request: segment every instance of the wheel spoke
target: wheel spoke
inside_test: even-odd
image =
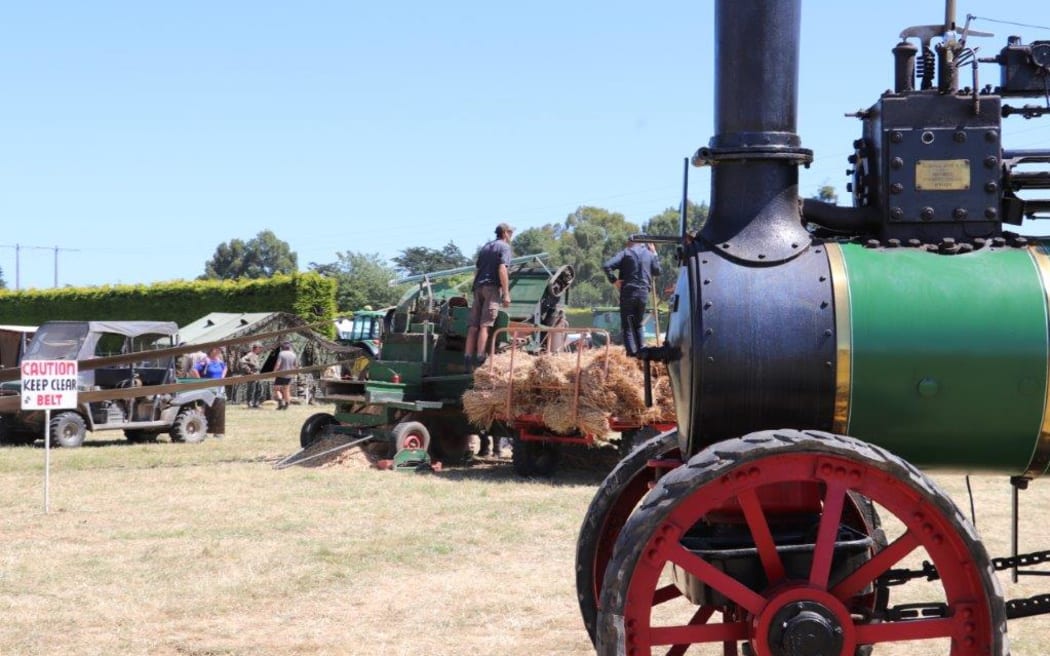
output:
[[[738,498],[754,541],[766,575],[767,582],[771,585],[778,583],[785,578],[785,571],[760,502],[755,489],[751,488],[741,493]]]
[[[651,645],[673,645],[678,646],[702,643],[733,643],[748,638],[748,624],[744,622],[691,625],[653,628],[650,632]]]
[[[700,557],[695,555],[677,543],[669,548],[668,560],[678,565],[727,598],[750,612],[757,614],[764,605],[764,598],[737,580],[721,571]]]
[[[858,593],[879,576],[914,550],[918,545],[918,541],[909,530],[880,551],[834,587],[832,594],[844,601],[848,598]]]
[[[831,568],[835,542],[837,536],[847,489],[843,481],[833,480],[827,482],[822,514],[814,550],[809,582],[814,586],[822,589],[826,588]]]
[[[653,596],[652,605],[656,606],[676,598],[682,596],[681,591],[673,584],[669,584],[656,590]]]
[[[857,625],[856,628],[858,644],[874,644],[884,642],[931,639],[936,638],[950,637],[953,632],[955,620],[951,618],[932,619]]]
[[[705,624],[715,611],[715,606],[700,606],[696,612],[690,620],[689,625],[701,625]],[[682,644],[676,644],[667,652],[665,656],[683,656],[690,646],[687,642]]]

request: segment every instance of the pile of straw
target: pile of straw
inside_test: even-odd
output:
[[[580,353],[561,353],[532,356],[519,352],[512,354],[506,353],[495,356],[475,372],[474,388],[463,395],[463,407],[468,419],[481,429],[488,429],[495,420],[509,420],[526,415],[539,416],[547,428],[558,434],[582,433],[601,437],[610,432],[610,420],[614,418],[636,425],[645,425],[658,421],[673,421],[673,400],[665,366],[652,365],[654,398],[654,406],[648,409],[644,403],[644,380],[641,361],[627,356],[622,347],[612,346]]]

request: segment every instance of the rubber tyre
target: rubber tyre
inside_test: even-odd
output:
[[[61,412],[51,418],[50,427],[52,442],[66,448],[77,448],[82,446],[86,437],[86,423],[83,417],[74,412]]]
[[[523,477],[551,477],[557,469],[560,456],[560,447],[556,442],[526,441],[515,436],[513,443],[512,463],[515,473]]]
[[[304,423],[300,432],[300,444],[301,448],[308,448],[323,438],[329,426],[339,424],[334,416],[328,413],[316,413],[308,418]]]
[[[431,443],[431,437],[429,431],[425,425],[419,422],[413,421],[407,421],[395,425],[391,431],[391,438],[395,448],[395,453],[407,448],[418,449],[428,451]]]
[[[172,440],[176,442],[195,443],[200,443],[206,438],[208,429],[208,422],[203,412],[197,408],[184,408],[178,415],[173,423],[170,432]]]
[[[608,474],[592,500],[582,523],[576,549],[576,587],[581,616],[593,645],[595,639],[598,614],[599,586],[602,581],[609,558],[615,541],[631,513],[648,491],[648,486],[654,478],[647,465],[650,460],[673,454],[675,458],[679,458],[677,430],[672,430],[655,436],[641,443]]]

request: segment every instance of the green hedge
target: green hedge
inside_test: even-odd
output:
[[[267,279],[248,279],[229,281],[175,281],[144,285],[126,285],[22,291],[0,291],[0,315],[6,324],[38,325],[50,320],[171,320],[183,326],[211,312],[286,312],[295,314],[312,324],[324,322],[328,336],[334,336],[333,320],[336,316],[336,280],[310,272],[293,275],[280,275]]]

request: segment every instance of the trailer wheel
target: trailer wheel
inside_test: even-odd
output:
[[[174,442],[197,443],[201,442],[206,438],[208,426],[207,420],[204,414],[200,409],[193,407],[186,407],[180,411],[175,420],[170,431],[171,438]]]
[[[655,478],[656,471],[647,465],[656,458],[680,459],[676,431],[672,430],[658,435],[638,446],[611,471],[600,486],[585,515],[578,538],[576,553],[576,588],[582,618],[593,645],[595,634],[602,581],[616,540],[628,518],[648,491]]]
[[[306,449],[323,438],[329,427],[338,423],[334,416],[328,413],[317,413],[309,417],[304,423],[300,432],[300,447]]]
[[[84,418],[74,412],[61,412],[51,418],[50,427],[52,438],[61,446],[67,448],[76,448],[83,445],[86,435],[86,424]]]
[[[713,444],[661,478],[627,521],[616,544],[603,582],[597,633],[597,654],[686,653],[693,644],[719,648],[744,642],[750,652],[761,656],[792,653],[856,654],[883,642],[909,641],[911,649],[928,653],[1004,655],[1007,651],[1005,603],[988,556],[972,525],[943,491],[915,467],[881,449],[852,438],[819,432],[766,431]],[[888,545],[870,556],[877,540],[857,544],[856,533],[843,526],[851,492],[894,517]],[[927,561],[935,571],[928,577],[924,567],[903,580],[902,597],[920,601],[878,611],[878,589],[885,586],[884,578],[907,557],[909,563]],[[794,515],[800,499],[809,510]]]
[[[431,439],[429,431],[421,422],[409,421],[396,424],[391,431],[391,435],[395,448],[395,452],[405,449],[417,449],[428,450],[430,445]]]
[[[533,441],[528,441],[515,437],[513,441],[512,464],[515,472],[521,477],[531,477],[535,476],[546,477],[552,476],[556,470],[560,456],[560,448],[558,444],[553,442]]]

